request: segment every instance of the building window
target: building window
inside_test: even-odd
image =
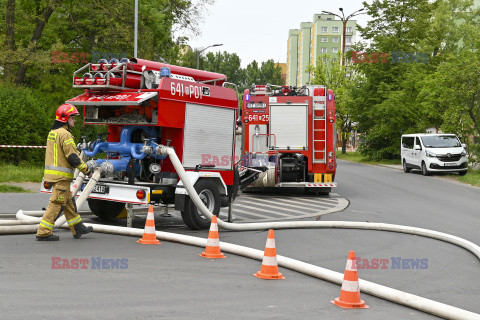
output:
[[[350,36],[346,36],[346,41],[345,39],[346,43],[351,43],[352,39],[352,37]]]
[[[321,27],[321,31],[324,32],[328,32],[328,27]]]
[[[339,37],[333,37],[332,40],[334,43],[338,43],[339,41]]]
[[[321,42],[326,43],[324,42],[328,42],[328,38],[326,37],[322,37],[321,40]]]
[[[352,31],[352,27],[346,27],[346,32],[351,33]]]
[[[322,53],[327,53],[328,52],[328,48],[324,47],[322,47],[321,50]]]
[[[335,59],[334,57],[332,60],[333,63],[336,63],[337,61],[336,57]]]
[[[332,32],[339,32],[339,27],[332,27]]]
[[[332,50],[333,53],[338,53],[338,47],[333,47]]]

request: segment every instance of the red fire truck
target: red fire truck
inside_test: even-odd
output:
[[[300,88],[284,86],[256,85],[249,89],[245,90],[243,97],[242,112],[242,122],[243,140],[242,145],[243,169],[240,173],[242,177],[242,189],[251,190],[268,187],[301,187],[310,192],[327,194],[338,185],[334,182],[336,169],[335,146],[336,133],[335,102],[333,91],[322,86],[315,86],[311,85]]]
[[[101,179],[89,197],[88,204],[93,213],[102,218],[114,218],[124,210],[125,205],[157,203],[174,204],[187,226],[194,229],[207,228],[211,223],[198,212],[178,177],[168,157],[157,154],[153,151],[157,145],[173,146],[197,192],[211,212],[218,215],[221,206],[227,206],[236,196],[239,184],[239,178],[235,162],[235,143],[238,102],[236,91],[226,81],[225,75],[139,59],[102,60],[95,64],[90,63],[75,72],[73,78],[73,87],[83,89],[84,93],[66,102],[83,108],[83,124],[108,126],[108,136],[86,143],[81,143],[84,154],[95,159],[99,165],[107,161],[113,170]],[[222,159],[206,165],[204,159]]]

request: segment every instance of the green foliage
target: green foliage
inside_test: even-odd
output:
[[[53,107],[32,90],[20,87],[10,86],[5,85],[0,87],[0,127],[0,140],[2,144],[17,145],[45,145],[46,141],[46,137],[53,122],[53,118],[54,111]],[[3,161],[17,164],[22,163],[38,163],[44,161],[44,149],[29,149],[7,148],[0,148],[0,157]]]
[[[28,191],[20,187],[9,185],[1,184],[0,187],[0,193],[30,193],[30,191]]]
[[[306,72],[312,72],[313,78],[313,84],[320,85],[324,85],[335,93],[335,103],[337,122],[337,126],[342,134],[342,153],[346,153],[346,143],[352,130],[353,124],[350,107],[352,105],[349,101],[352,89],[356,82],[356,75],[351,66],[342,66],[339,62],[342,58],[341,52],[337,56],[336,60],[330,59],[328,55],[324,55],[318,56],[315,68],[309,67]]]
[[[271,59],[261,63],[261,65],[255,60],[245,68],[241,68],[241,58],[235,53],[229,53],[227,51],[214,53],[208,52],[204,58],[201,54],[199,60],[199,69],[204,70],[221,73],[226,75],[229,82],[236,84],[240,93],[254,84],[269,84],[280,85],[284,84],[281,67]],[[191,68],[196,68],[197,62],[197,51],[187,48],[182,51],[181,61],[180,65]]]
[[[244,82],[240,83],[240,87],[243,89],[249,88],[252,84],[264,84],[283,85],[284,81],[281,75],[281,68],[275,63],[273,59],[272,59],[262,62],[260,68],[258,62],[254,60],[253,62],[249,64],[245,70],[245,75]]]
[[[44,171],[43,161],[39,164],[30,165],[24,163],[20,165],[6,164],[0,164],[0,172],[2,173],[0,176],[0,182],[41,182],[43,177]]]
[[[404,1],[384,0],[375,0],[370,3],[363,3],[372,19],[365,27],[358,27],[363,37],[371,42],[370,47],[357,46],[356,50],[367,52],[398,52],[427,54],[429,60],[425,63],[399,63],[390,58],[387,63],[364,63],[354,64],[357,83],[348,90],[348,109],[359,130],[367,135],[359,150],[366,156],[376,159],[395,159],[399,157],[400,149],[399,144],[400,136],[405,133],[422,132],[431,127],[439,128],[446,132],[456,133],[465,138],[470,135],[479,136],[478,124],[480,120],[479,97],[479,46],[478,36],[480,32],[478,12],[469,12],[472,1],[456,0],[408,0]]]

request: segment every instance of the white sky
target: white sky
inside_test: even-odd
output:
[[[289,29],[299,29],[301,22],[312,22],[314,14],[319,13],[323,10],[339,14],[338,8],[343,7],[346,16],[363,7],[361,0],[339,0],[335,1],[309,0],[216,0],[214,5],[208,7],[208,12],[204,12],[204,22],[200,23],[201,35],[197,37],[188,35],[190,39],[187,43],[194,49],[197,48],[202,49],[213,44],[223,44],[223,46],[208,49],[203,53],[211,52],[226,51],[230,53],[235,53],[241,58],[242,68],[254,60],[262,62],[272,58],[276,62],[287,62],[287,42]],[[358,24],[364,26],[370,17],[365,14],[351,18],[357,20]]]

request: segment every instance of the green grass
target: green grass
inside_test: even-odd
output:
[[[480,186],[480,170],[475,170],[469,169],[467,174],[464,176],[460,176],[456,179],[461,182],[476,186]]]
[[[44,170],[43,166],[17,166],[9,164],[0,164],[0,182],[41,182],[43,175],[43,170]]]
[[[401,163],[400,159],[390,160],[391,159],[383,160],[373,160],[365,158],[365,157],[358,152],[347,152],[346,154],[342,154],[341,151],[337,151],[336,156],[337,159],[345,160],[350,161],[367,164],[377,165],[381,164],[388,165],[400,165]]]
[[[1,184],[0,187],[0,193],[29,193],[31,192],[20,187],[9,185]]]

